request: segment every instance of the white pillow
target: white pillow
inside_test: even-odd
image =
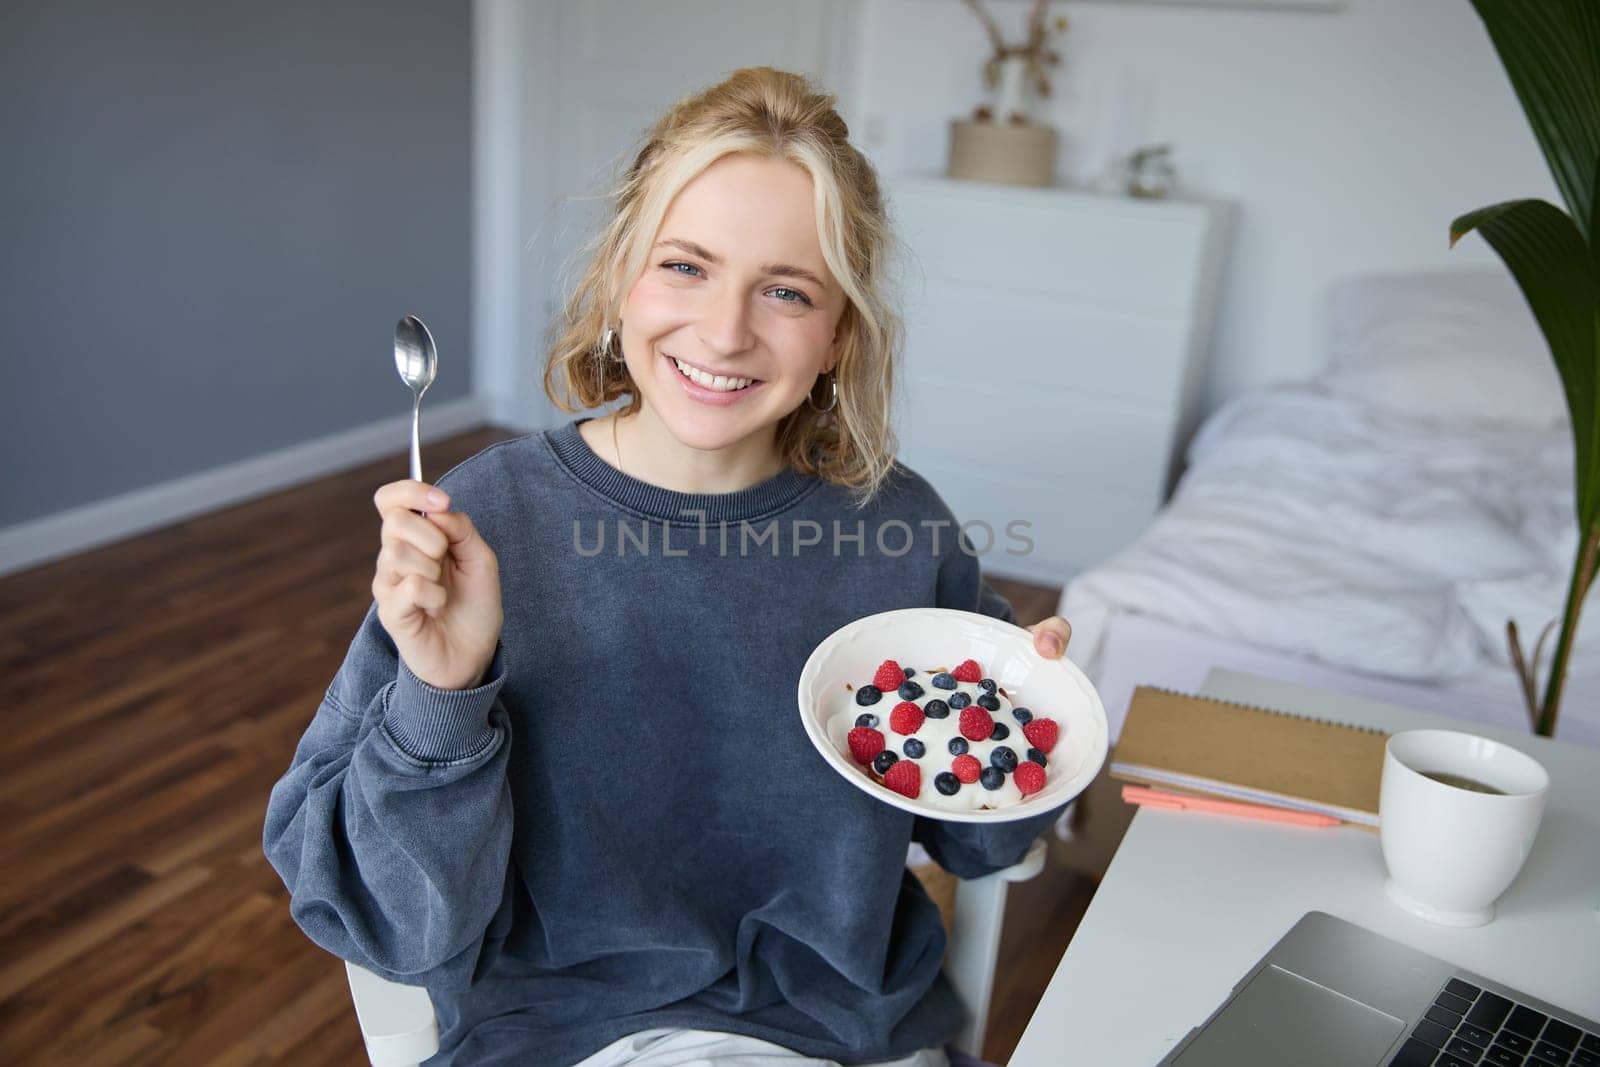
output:
[[[1484,418],[1544,425],[1567,420],[1566,398],[1547,344],[1517,284],[1506,269],[1361,275],[1336,283],[1332,290],[1329,359],[1321,381],[1330,391],[1384,409],[1433,418]]]

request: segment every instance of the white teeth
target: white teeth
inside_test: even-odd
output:
[[[724,376],[712,376],[674,357],[673,361],[682,374],[704,387],[716,391],[734,391],[750,385],[754,380],[750,378],[731,378]]]

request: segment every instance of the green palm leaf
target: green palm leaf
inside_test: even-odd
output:
[[[1586,243],[1594,242],[1596,164],[1600,157],[1600,4],[1592,0],[1471,0],[1482,19],[1551,170],[1556,183]]]
[[[1595,278],[1600,279],[1600,156],[1597,156],[1595,163],[1596,176],[1595,189],[1590,207],[1590,222],[1588,232],[1588,244],[1590,256],[1590,262]]]
[[[1580,523],[1587,526],[1600,504],[1600,478],[1596,478],[1595,459],[1600,447],[1600,375],[1597,371],[1596,315],[1600,308],[1596,277],[1589,250],[1570,217],[1544,200],[1526,199],[1495,204],[1459,217],[1451,225],[1451,245],[1475,229],[1488,241],[1512,273],[1548,343],[1566,393],[1574,433],[1577,500]]]
[[[1600,563],[1600,473],[1595,466],[1600,453],[1600,287],[1590,250],[1570,217],[1546,201],[1529,199],[1495,204],[1455,219],[1451,228],[1451,244],[1476,229],[1504,261],[1527,300],[1549,346],[1565,389],[1574,435],[1577,516],[1580,536],[1559,636],[1542,706],[1529,701],[1533,729],[1543,736],[1553,735],[1578,618]],[[1531,666],[1523,663],[1514,627],[1509,634],[1526,694],[1536,692],[1537,649]]]
[[[1523,660],[1514,622],[1508,625],[1513,654],[1537,734],[1553,735],[1572,644],[1583,603],[1600,567],[1600,330],[1600,134],[1600,3],[1595,0],[1471,0],[1482,20],[1571,214],[1536,199],[1507,201],[1458,217],[1451,226],[1451,246],[1467,232],[1479,231],[1510,269],[1545,337],[1561,378],[1571,416],[1575,453],[1575,490],[1580,542],[1542,708],[1535,700],[1538,648],[1530,665]]]

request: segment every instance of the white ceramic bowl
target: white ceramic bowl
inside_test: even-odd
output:
[[[1108,754],[1108,724],[1100,697],[1083,672],[1067,658],[1046,659],[1035,650],[1029,631],[982,614],[941,608],[913,608],[884,612],[861,618],[835,631],[812,651],[798,681],[798,702],[804,728],[822,757],[840,774],[877,799],[916,814],[956,822],[1008,822],[1040,814],[1063,805],[1089,786]],[[1037,715],[1057,720],[1062,734],[1050,757],[1046,787],[1016,805],[994,810],[952,810],[920,798],[914,800],[880,785],[851,757],[846,737],[860,708],[839,709],[839,697],[847,683],[858,686],[870,680],[879,665],[890,657],[908,666],[954,665],[969,658]]]

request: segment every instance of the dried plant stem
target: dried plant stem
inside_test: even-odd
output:
[[[1508,619],[1507,624],[1507,637],[1512,664],[1522,691],[1531,729],[1536,727],[1538,719],[1536,684],[1533,674],[1524,657],[1515,619]],[[1536,654],[1534,662],[1538,663]]]
[[[1041,96],[1049,97],[1050,85],[1046,68],[1060,63],[1060,54],[1049,47],[1050,28],[1047,16],[1049,0],[1037,0],[1029,14],[1026,25],[1026,37],[1021,44],[1008,45],[998,24],[992,16],[981,7],[979,0],[964,0],[965,5],[971,9],[983,24],[993,52],[984,65],[989,86],[993,88],[995,72],[1002,61],[1012,58],[1024,59],[1027,75]],[[1064,30],[1068,24],[1064,16],[1057,20],[1057,28]]]
[[[1538,665],[1541,661],[1545,644],[1559,619],[1552,619],[1543,628],[1535,644],[1530,662],[1524,657],[1516,621],[1512,619],[1507,622],[1508,641],[1511,659],[1521,687],[1531,729],[1537,729],[1539,718],[1537,690],[1537,675]]]
[[[1005,54],[1006,48],[1003,36],[997,24],[991,15],[984,11],[976,0],[964,0],[967,6],[972,9],[984,25],[996,57],[1001,57]]]

